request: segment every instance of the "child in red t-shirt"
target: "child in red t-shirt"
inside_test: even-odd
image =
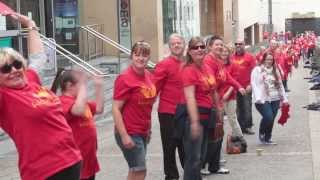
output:
[[[52,90],[56,92],[57,88],[57,84],[61,89],[61,94],[60,99],[62,103],[63,110],[68,123],[72,129],[74,139],[80,150],[83,158],[81,174],[81,180],[95,180],[95,174],[100,170],[99,165],[96,153],[97,151],[97,134],[94,119],[94,115],[99,114],[103,112],[104,105],[102,83],[102,79],[98,77],[93,77],[95,85],[95,101],[92,102],[87,100],[87,79],[86,75],[82,72],[73,70],[63,70],[58,72],[57,77]]]
[[[58,74],[52,90],[55,92],[57,91],[57,83],[61,89],[62,94],[60,98],[62,105],[63,111],[68,123],[72,129],[74,139],[80,150],[83,158],[81,174],[81,180],[95,180],[95,174],[100,170],[99,165],[97,157],[97,132],[93,116],[97,114],[102,114],[104,106],[104,102],[102,84],[102,79],[98,77],[93,77],[95,84],[95,101],[87,101],[87,76],[83,72],[71,70],[61,70],[60,76],[58,71]]]
[[[117,143],[124,155],[129,167],[128,180],[141,180],[145,179],[146,173],[146,147],[150,137],[151,131],[151,115],[152,107],[157,95],[156,92],[156,88],[152,80],[152,75],[145,68],[150,57],[150,51],[151,47],[147,42],[140,41],[135,43],[131,51],[131,58],[132,62],[128,69],[121,73],[117,78],[114,85],[113,104],[112,111],[115,124],[115,136]]]

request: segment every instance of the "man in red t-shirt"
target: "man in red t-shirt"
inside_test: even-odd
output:
[[[160,125],[161,138],[162,142],[163,154],[164,167],[165,179],[179,179],[179,174],[176,162],[175,150],[178,149],[180,160],[182,167],[184,166],[184,155],[183,144],[182,139],[175,139],[173,136],[175,131],[174,114],[175,116],[176,106],[180,100],[179,96],[183,95],[182,89],[183,89],[180,72],[183,64],[183,54],[185,47],[185,42],[183,37],[177,34],[172,34],[169,38],[169,43],[170,55],[157,64],[154,73],[154,78],[157,91],[160,95],[158,114]]]
[[[251,90],[250,80],[251,72],[256,65],[256,61],[254,57],[249,53],[245,51],[245,45],[243,40],[237,40],[235,44],[235,53],[231,58],[231,63],[232,69],[234,69],[235,70],[233,79],[234,78],[238,83],[239,81],[240,85],[246,89],[246,94],[242,96],[239,92],[237,95],[237,118],[238,120],[243,133],[248,134],[254,134],[254,131],[252,129],[253,124],[252,119],[252,103]]]

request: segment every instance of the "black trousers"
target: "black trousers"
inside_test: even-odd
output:
[[[46,179],[49,180],[78,180],[80,179],[81,163],[82,162],[79,162],[67,168],[62,170],[59,172],[48,178]]]
[[[237,119],[242,130],[243,132],[246,128],[250,128],[253,126],[252,113],[252,93],[248,93],[245,95],[244,96],[239,93],[237,93],[237,108],[236,112],[237,116]]]
[[[184,154],[183,143],[182,139],[180,139],[174,138],[175,126],[174,118],[174,114],[164,113],[158,113],[158,115],[160,123],[160,128],[162,144],[163,154],[164,170],[165,176],[165,180],[175,179],[179,178],[179,174],[176,162],[176,158],[175,154],[177,148],[178,149],[179,159],[180,157],[181,166],[184,167]]]
[[[96,175],[92,176],[86,179],[80,179],[83,180],[95,180],[95,176]]]
[[[220,168],[220,166],[221,152],[223,139],[219,139],[221,140],[212,141],[209,140],[207,149],[207,153],[205,163],[203,164],[203,168],[204,168],[206,163],[209,163],[208,170],[213,173],[217,172]]]

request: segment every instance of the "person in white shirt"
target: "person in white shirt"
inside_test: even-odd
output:
[[[283,86],[280,74],[278,67],[271,52],[266,52],[263,56],[262,63],[254,68],[251,74],[251,81],[253,102],[255,103],[255,107],[262,116],[262,119],[260,123],[259,134],[259,139],[261,143],[266,144],[271,144],[275,145],[276,143],[271,140],[274,121],[278,111],[280,105],[284,103],[288,103],[288,99]]]

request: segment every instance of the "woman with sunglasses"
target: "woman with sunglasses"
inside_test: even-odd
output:
[[[131,58],[132,62],[128,69],[121,73],[117,78],[114,85],[113,103],[112,112],[115,123],[115,139],[123,154],[129,166],[129,170],[127,180],[143,180],[146,176],[146,156],[147,144],[150,138],[151,132],[151,115],[152,107],[157,95],[156,92],[156,88],[153,82],[151,73],[146,70],[145,67],[150,58],[150,52],[151,48],[149,44],[143,41],[139,41],[134,44],[131,51]]]
[[[28,29],[28,37],[29,67],[27,67],[25,59],[16,51],[10,48],[0,49],[0,126],[11,138],[15,144],[19,157],[19,167],[21,179],[26,180],[78,180],[80,176],[81,156],[79,151],[73,139],[72,131],[67,123],[62,110],[60,100],[55,94],[39,84],[39,79],[37,73],[41,72],[40,67],[42,67],[46,58],[43,47],[35,23],[27,17],[17,13],[6,14],[14,20],[20,23]]]
[[[216,89],[216,79],[209,67],[203,63],[203,61],[206,51],[205,52],[206,47],[203,41],[200,37],[192,37],[188,44],[187,57],[186,64],[181,73],[182,81],[184,89],[184,95],[181,104],[185,104],[187,108],[187,117],[185,121],[184,143],[185,153],[184,180],[202,180],[200,172],[201,168],[201,164],[207,149],[208,137],[209,129],[214,127],[211,116],[211,109],[213,106],[213,95]]]

